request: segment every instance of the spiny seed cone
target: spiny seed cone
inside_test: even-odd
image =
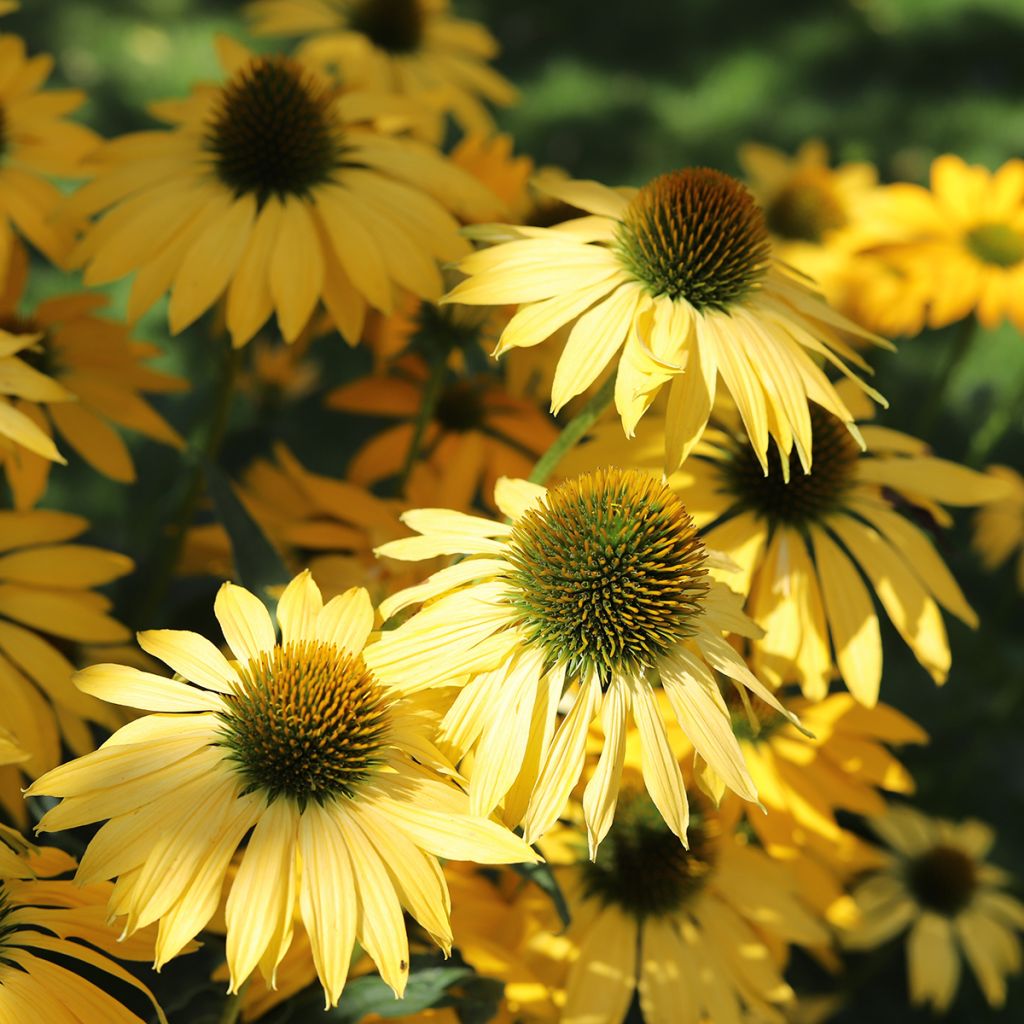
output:
[[[771,251],[765,217],[746,188],[730,176],[709,168],[694,168],[665,173],[641,188],[630,203],[617,229],[617,249],[624,264],[653,296],[666,295],[673,300],[684,299],[697,309],[726,310],[757,285],[767,269]]]
[[[341,163],[343,148],[341,129],[332,110],[334,91],[314,78],[298,64],[285,58],[255,58],[223,87],[219,103],[205,134],[204,147],[212,155],[215,174],[238,195],[253,193],[261,205],[273,195],[306,197],[313,186],[328,181],[333,170]]]
[[[413,52],[418,48],[422,40],[424,25],[424,12],[422,0],[362,0],[355,7],[350,16],[350,27],[355,31],[366,35],[375,46],[390,53],[401,54]]]
[[[908,880],[911,890],[922,905],[941,914],[953,916],[969,903],[977,884],[977,871],[974,861],[960,849],[947,846],[937,846],[918,857],[909,865]]]
[[[694,895],[703,888],[717,861],[717,846],[721,831],[717,814],[698,799],[687,830],[688,848],[671,831],[646,793],[625,790],[620,796],[612,827],[599,849],[595,861],[582,863],[584,893],[608,905],[614,905],[638,919],[675,914]]]
[[[794,451],[789,457],[789,481],[785,479],[779,454],[775,448],[770,449],[767,456],[769,471],[765,474],[750,446],[739,440],[724,467],[725,484],[740,505],[774,524],[798,526],[819,520],[840,508],[855,479],[856,464],[860,454],[859,448],[842,421],[815,403],[809,407],[812,430],[812,473],[805,473]]]
[[[643,471],[608,468],[582,475],[550,490],[541,504],[516,521],[509,542],[512,590],[510,600],[518,608],[530,639],[544,647],[552,661],[566,661],[573,672],[595,667],[606,684],[614,671],[636,672],[648,668],[692,632],[708,588],[705,548],[682,501],[656,477]]]
[[[230,709],[223,714],[224,742],[250,790],[261,789],[272,799],[285,795],[303,806],[311,799],[321,803],[333,796],[350,795],[380,761],[388,727],[387,699],[361,657],[317,640],[277,648],[250,661],[240,672],[243,684],[229,701]]]

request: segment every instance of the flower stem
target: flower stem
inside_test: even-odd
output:
[[[528,478],[530,482],[543,485],[561,460],[578,442],[611,404],[614,394],[615,374],[612,373],[576,416],[569,421],[553,443],[537,462]]]
[[[429,359],[429,375],[425,384],[419,409],[406,455],[396,483],[396,495],[402,496],[415,463],[420,454],[427,427],[434,416],[447,372],[447,361],[444,353],[437,346]]]
[[[216,382],[210,415],[205,425],[196,429],[183,459],[190,472],[187,485],[173,520],[168,524],[158,561],[152,572],[150,589],[141,602],[138,617],[139,625],[144,629],[149,627],[162,606],[181,555],[188,529],[192,524],[205,487],[204,467],[207,463],[216,459],[226,433],[237,374],[241,363],[242,350],[234,348],[229,341]]]
[[[973,315],[968,315],[960,324],[949,350],[948,356],[934,385],[930,396],[923,406],[918,422],[917,434],[922,437],[931,432],[940,414],[950,385],[967,354],[976,331],[977,321]]]
[[[981,427],[973,436],[965,462],[975,468],[980,468],[988,459],[994,449],[1010,429],[1024,423],[1024,386],[1011,399],[995,408]]]
[[[249,983],[247,979],[233,995],[229,995],[225,1003],[217,1024],[236,1024],[240,1016],[244,995]]]

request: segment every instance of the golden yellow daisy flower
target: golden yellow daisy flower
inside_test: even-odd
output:
[[[74,859],[60,849],[33,847],[17,833],[0,825],[0,1021],[26,1023],[46,1020],[52,1024],[79,1024],[83,1021],[102,1021],[106,1024],[146,1024],[96,981],[96,970],[141,993],[149,1000],[160,1023],[168,1022],[149,990],[112,958],[143,961],[152,955],[152,936],[141,933],[127,940],[103,920],[103,910],[113,887],[104,882],[82,887],[59,877],[75,869]],[[86,970],[83,974],[75,973],[79,965]]]
[[[809,407],[814,430],[815,469],[807,474],[794,456],[780,460],[773,451],[765,474],[734,417],[722,408],[717,416],[724,428],[709,431],[689,461],[670,480],[670,486],[684,500],[710,546],[731,558],[742,571],[723,578],[750,599],[745,610],[766,632],[752,641],[752,667],[772,684],[798,681],[809,700],[822,699],[836,670],[857,700],[871,707],[878,699],[882,665],[881,634],[872,589],[902,638],[937,684],[945,681],[952,660],[940,606],[973,628],[978,620],[920,521],[944,527],[952,521],[944,506],[978,506],[999,498],[1006,492],[1000,481],[931,454],[927,443],[892,429],[863,421],[872,414],[872,405],[847,387],[839,391],[857,415],[868,450],[863,453],[853,441],[846,424],[815,403]],[[562,464],[567,473],[620,458],[651,465],[657,459],[662,427],[655,422],[638,445],[624,441],[618,431],[605,429]]]
[[[189,99],[158,105],[155,112],[171,125],[170,129],[130,134],[107,144],[97,158],[100,172],[69,201],[82,214],[105,212],[77,246],[74,256],[90,285],[105,283],[135,272],[127,310],[132,321],[168,291],[171,332],[183,330],[226,293],[226,323],[235,346],[246,344],[273,313],[287,342],[297,339],[321,300],[343,336],[354,345],[359,339],[368,305],[389,312],[398,286],[430,300],[439,297],[443,285],[436,260],[452,260],[467,251],[450,210],[482,216],[501,208],[494,196],[431,147],[394,133],[402,121],[395,115],[383,126],[392,102],[363,92],[342,90],[305,65],[284,58],[254,56],[238,44],[221,37],[218,48],[228,80],[222,85],[197,88]]]
[[[968,165],[958,155],[944,154],[931,163],[930,189],[902,182],[883,188],[884,207],[878,213],[885,218],[889,234],[888,245],[883,238],[867,251],[890,266],[895,277],[907,282],[918,313],[916,326],[941,327],[975,314],[983,327],[995,327],[1007,319],[1024,332],[1024,160],[1011,159],[994,172],[977,165]],[[854,297],[870,319],[873,313],[880,315],[888,292],[884,279],[864,282],[864,294]]]
[[[1018,589],[1024,592],[1024,477],[1009,466],[994,465],[987,468],[988,474],[1005,483],[1009,491],[1005,497],[984,506],[977,512],[974,523],[973,545],[980,555],[986,570],[995,570],[1016,555],[1017,560],[1015,577]]]
[[[643,740],[645,784],[673,832],[685,841],[688,817],[686,790],[655,699],[654,680],[664,686],[676,718],[696,749],[730,787],[745,799],[756,800],[756,791],[744,765],[714,673],[718,671],[791,718],[721,635],[727,631],[751,637],[758,629],[740,610],[740,598],[707,574],[710,566],[721,563],[706,549],[684,505],[655,475],[642,471],[610,468],[583,475],[549,490],[520,480],[500,480],[494,498],[507,523],[436,508],[407,512],[402,520],[421,536],[390,542],[377,550],[388,557],[413,560],[449,555],[467,556],[380,605],[385,618],[420,602],[423,608],[395,630],[387,631],[366,656],[373,669],[394,674],[410,690],[466,683],[440,724],[439,743],[457,762],[473,751],[469,796],[474,813],[488,814],[502,802],[507,823],[523,821],[528,842],[544,834],[562,811],[583,770],[588,729],[599,715],[609,740],[583,800],[592,853],[610,828],[617,798],[628,720],[633,719]],[[558,708],[568,709],[556,731]]]
[[[804,467],[810,469],[812,444],[809,400],[816,401],[850,424],[854,418],[820,367],[822,359],[833,364],[880,400],[847,366],[869,369],[847,342],[854,337],[884,343],[836,313],[799,277],[774,258],[764,216],[745,187],[725,174],[706,168],[690,168],[661,175],[638,190],[613,190],[593,181],[548,182],[550,194],[591,214],[550,228],[502,226],[476,229],[475,236],[498,243],[465,257],[458,266],[469,277],[446,295],[446,300],[474,304],[519,304],[519,309],[501,335],[497,352],[539,344],[572,322],[552,383],[552,411],[556,412],[595,381],[616,356],[615,403],[628,436],[663,386],[670,383],[665,439],[667,468],[674,469],[695,446],[710,415],[719,375],[739,409],[757,459],[766,467],[769,437],[786,458],[794,446]]]
[[[497,42],[482,24],[451,16],[448,0],[254,0],[247,8],[255,35],[306,36],[298,52],[300,57],[374,92],[406,94],[442,114],[450,114],[465,132],[486,132],[494,126],[485,102],[505,107],[515,102],[518,95],[515,87],[486,63],[498,54]],[[440,135],[443,125],[438,124],[434,134]]]
[[[418,443],[421,456],[441,478],[437,504],[468,511],[480,492],[488,502],[500,476],[524,477],[559,434],[553,421],[533,404],[510,396],[496,377],[447,375],[434,404],[433,413]],[[422,357],[410,354],[394,363],[389,372],[374,377],[355,380],[331,392],[325,400],[329,408],[361,415],[401,419],[399,424],[378,433],[356,452],[346,470],[353,483],[369,486],[402,473],[431,375]]]
[[[561,1024],[621,1024],[636,993],[647,1024],[699,1024],[704,1021],[779,1020],[780,1009],[793,1003],[794,993],[782,976],[789,944],[819,945],[828,942],[828,931],[802,901],[799,878],[787,867],[723,828],[717,812],[702,799],[693,818],[689,850],[678,843],[642,789],[624,789],[613,827],[594,862],[588,860],[582,834],[562,827],[541,845],[570,904],[571,922],[561,942],[551,942],[551,953],[564,959],[564,1001]]]
[[[131,572],[133,561],[120,554],[72,541],[89,527],[85,518],[56,510],[4,511],[0,511],[0,697],[4,725],[30,757],[22,763],[0,766],[0,806],[21,826],[28,824],[22,795],[23,772],[32,778],[60,762],[62,740],[76,753],[85,753],[95,747],[88,721],[113,729],[123,721],[114,709],[76,690],[71,681],[75,668],[68,656],[73,645],[118,643],[130,637],[129,630],[109,615],[110,601],[93,589]]]
[[[40,384],[33,402],[21,401],[17,407],[47,435],[56,433],[93,468],[119,483],[135,481],[134,463],[126,444],[111,423],[137,431],[144,436],[180,448],[185,444],[177,432],[143,397],[142,392],[166,393],[188,388],[186,380],[148,368],[144,362],[160,353],[156,346],[133,340],[127,327],[95,314],[107,301],[102,295],[82,293],[46,299],[33,310],[23,310],[22,299],[27,277],[27,256],[20,246],[11,261],[6,287],[0,297],[0,328],[14,335],[30,335],[30,344],[21,350],[20,359],[39,371],[32,379]],[[12,449],[0,453],[16,507],[31,508],[45,491],[50,469],[50,459]],[[39,383],[39,372],[57,386]]]
[[[996,836],[991,827],[969,818],[959,823],[929,817],[906,805],[893,806],[883,815],[870,820],[871,827],[890,849],[885,867],[862,881],[852,892],[861,912],[861,921],[841,936],[850,949],[873,949],[909,929],[906,945],[911,1003],[930,1006],[937,1012],[949,1010],[958,990],[961,971],[961,956],[965,957],[990,1006],[1001,1007],[1006,999],[1006,976],[1021,969],[1021,945],[1016,933],[1024,928],[1024,905],[1003,890],[1012,878],[986,860]]]
[[[110,913],[125,918],[126,933],[159,921],[155,966],[168,962],[207,924],[214,912],[232,855],[250,832],[226,905],[227,956],[234,993],[257,967],[270,980],[291,943],[296,912],[309,935],[317,970],[329,1007],[339,1000],[356,940],[372,958],[386,982],[400,997],[409,973],[404,907],[447,952],[451,946],[447,892],[436,857],[492,863],[536,860],[524,842],[498,824],[469,815],[468,799],[435,770],[447,768],[430,741],[430,718],[406,701],[387,674],[369,670],[363,656],[375,616],[366,591],[355,588],[325,604],[308,571],[288,585],[279,602],[280,644],[270,614],[255,595],[227,582],[218,593],[214,609],[235,660],[229,662],[209,640],[188,631],[156,630],[139,633],[140,646],[184,677],[174,681],[115,664],[94,666],[75,677],[82,690],[112,702],[154,712],[119,730],[96,752],[45,774],[27,792],[64,798],[39,823],[47,831],[109,819],[90,843],[76,875],[81,882],[118,877]],[[257,919],[251,914],[254,899],[265,909]]]
[[[63,119],[86,101],[81,90],[41,90],[53,67],[53,58],[48,55],[26,56],[24,41],[16,35],[0,34],[0,64],[5,70],[0,90],[0,281],[5,279],[11,254],[18,237],[24,238],[52,262],[62,263],[74,242],[75,222],[62,211],[62,193],[48,178],[82,176],[82,161],[99,143],[99,137],[86,127]]]

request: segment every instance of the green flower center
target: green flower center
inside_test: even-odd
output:
[[[349,25],[354,31],[364,34],[378,48],[394,54],[405,54],[415,51],[422,41],[424,25],[424,12],[421,0],[362,0],[350,15]]]
[[[508,558],[512,565],[510,602],[518,609],[531,641],[545,647],[552,661],[567,661],[571,673],[596,667],[604,684],[616,670],[635,672],[652,666],[658,658],[691,634],[709,585],[704,565],[707,552],[683,503],[656,476],[640,471],[609,468],[582,475],[550,490],[541,504],[521,517],[510,536]]]
[[[688,830],[689,850],[671,831],[646,793],[623,791],[620,795],[612,827],[599,849],[595,861],[581,861],[584,893],[639,919],[675,914],[704,887],[716,861],[717,820],[710,814],[695,813],[691,818]]]
[[[749,510],[772,525],[800,526],[819,520],[840,508],[855,479],[855,469],[860,450],[843,422],[819,406],[810,404],[812,432],[812,473],[805,473],[794,450],[788,458],[789,480],[783,475],[783,465],[777,450],[773,446],[767,454],[769,473],[765,474],[750,445],[738,441],[722,467],[725,488],[737,498],[738,507]]]
[[[452,384],[442,392],[435,409],[434,419],[444,430],[460,433],[478,429],[484,424],[485,410],[480,388],[467,381],[459,381]]]
[[[725,310],[742,299],[762,280],[772,253],[764,216],[745,186],[729,176],[709,168],[695,168],[665,173],[641,188],[631,201],[617,229],[616,249],[627,270],[654,296],[666,295],[673,300],[684,299],[697,309]]]
[[[826,182],[802,175],[781,190],[766,207],[765,213],[768,229],[773,234],[787,240],[796,240],[820,243],[827,232],[843,226],[847,219],[838,198]]]
[[[952,917],[969,903],[977,884],[977,872],[974,860],[958,848],[939,845],[914,860],[908,866],[908,884],[921,906]]]
[[[768,704],[754,695],[748,695],[745,704],[736,687],[726,687],[723,696],[730,713],[731,729],[738,740],[757,744],[765,741],[781,728],[789,724],[789,720]],[[779,698],[785,702],[780,693]]]
[[[341,164],[344,150],[341,127],[332,111],[333,91],[318,82],[293,61],[277,57],[255,58],[223,87],[216,110],[205,134],[204,148],[212,154],[214,169],[221,181],[238,195],[254,194],[261,206],[272,196],[293,195],[307,197],[311,188],[330,180],[333,171]]]
[[[1024,235],[1005,224],[994,223],[981,225],[968,232],[966,238],[968,248],[982,262],[1004,268],[1012,267],[1024,260]]]
[[[243,684],[229,701],[230,709],[223,714],[224,742],[247,784],[247,791],[263,790],[270,800],[288,796],[303,808],[310,799],[322,803],[335,796],[350,796],[382,760],[389,720],[385,694],[359,655],[353,655],[333,645],[314,641],[277,647],[240,669]]]

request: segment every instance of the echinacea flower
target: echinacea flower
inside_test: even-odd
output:
[[[32,846],[17,833],[0,825],[0,1021],[22,1024],[46,1021],[50,1024],[80,1024],[84,1021],[102,1021],[106,1024],[145,1024],[144,1020],[127,1008],[110,993],[118,984],[142,993],[150,1002],[160,1023],[167,1024],[166,1018],[149,990],[112,958],[140,961],[152,956],[152,937],[140,933],[127,940],[112,926],[103,922],[103,910],[113,887],[107,882],[80,887],[61,876],[75,869],[74,860],[62,850]]]
[[[0,328],[16,336],[28,336],[18,358],[38,371],[33,378],[39,386],[32,402],[25,394],[17,408],[47,435],[56,433],[95,470],[123,484],[135,481],[135,468],[128,447],[111,423],[134,430],[146,437],[180,448],[185,444],[177,432],[143,397],[143,392],[167,393],[187,388],[186,380],[146,367],[145,361],[160,353],[157,347],[132,339],[126,326],[95,314],[107,302],[103,295],[83,293],[47,298],[31,311],[21,306],[27,275],[26,255],[19,246],[0,299]],[[0,453],[17,508],[31,508],[45,492],[51,458],[15,450]],[[43,385],[40,374],[53,384]]]
[[[486,62],[498,54],[498,43],[482,24],[450,15],[449,0],[255,0],[247,6],[255,35],[306,36],[298,52],[300,57],[375,92],[405,94],[443,114],[449,112],[465,132],[487,132],[494,124],[484,101],[505,107],[516,101],[518,91]]]
[[[828,931],[801,900],[799,879],[790,868],[724,829],[712,805],[698,801],[688,849],[678,842],[642,790],[624,788],[614,824],[595,861],[588,861],[582,835],[561,825],[541,846],[568,900],[572,920],[561,943],[552,942],[552,953],[564,959],[564,1001],[561,1024],[621,1024],[636,993],[647,1024],[698,1024],[703,1021],[781,1020],[780,1009],[794,1002],[794,993],[783,977],[788,944],[820,945],[828,942]]]
[[[663,386],[670,383],[665,435],[667,469],[675,469],[696,445],[712,410],[719,376],[738,408],[757,459],[766,470],[770,437],[786,459],[794,447],[804,468],[811,469],[812,427],[808,405],[813,399],[847,424],[854,418],[822,369],[822,361],[833,364],[881,402],[881,398],[858,379],[849,364],[868,369],[848,342],[854,339],[883,343],[829,308],[807,282],[774,258],[764,214],[740,182],[709,168],[688,168],[661,175],[638,190],[614,190],[592,181],[547,182],[550,194],[590,214],[548,229],[507,226],[477,228],[476,237],[497,243],[462,259],[458,268],[469,276],[446,296],[446,301],[489,305],[518,304],[519,308],[502,333],[496,353],[539,344],[571,324],[554,376],[550,405],[555,412],[597,380],[617,357],[614,401],[628,436]]]
[[[85,518],[58,510],[38,509],[27,512],[0,510],[0,700],[4,724],[28,758],[19,763],[0,766],[0,805],[21,827],[27,824],[26,808],[21,793],[24,772],[32,778],[60,763],[62,742],[78,755],[94,749],[90,721],[113,730],[123,721],[115,709],[77,690],[72,683],[75,666],[69,658],[74,645],[119,643],[130,636],[128,629],[110,615],[110,600],[93,589],[125,575],[133,568],[132,560],[121,554],[73,541],[90,526]]]
[[[79,214],[103,213],[73,253],[91,286],[135,273],[128,305],[129,318],[134,320],[168,291],[171,332],[181,331],[226,294],[226,325],[236,347],[247,343],[274,312],[284,340],[295,341],[321,301],[344,337],[354,345],[359,339],[368,306],[390,312],[397,287],[434,300],[443,288],[437,261],[458,258],[467,247],[450,210],[484,216],[501,208],[494,196],[429,146],[396,133],[403,122],[388,99],[337,86],[307,66],[285,58],[255,56],[223,37],[218,46],[227,82],[195,90],[189,99],[160,105],[156,111],[171,128],[126,135],[107,144],[97,156],[98,175],[69,201]]]
[[[868,451],[859,450],[845,424],[822,407],[812,403],[814,469],[807,473],[794,456],[781,460],[773,451],[766,472],[754,456],[738,421],[724,409],[715,414],[723,429],[709,430],[693,456],[670,480],[670,486],[687,504],[710,547],[730,557],[742,570],[723,579],[750,598],[745,610],[766,632],[752,641],[752,666],[773,685],[795,680],[811,701],[824,697],[835,669],[857,700],[871,707],[878,699],[882,666],[881,632],[872,591],[907,645],[938,685],[946,680],[952,659],[940,606],[973,628],[978,620],[920,520],[946,527],[952,519],[944,506],[978,506],[1005,494],[1002,482],[932,454],[925,441],[868,421],[873,406],[846,386],[839,390],[856,414]],[[571,455],[562,467],[571,472],[628,456],[647,466],[658,460],[661,426],[654,423],[634,447],[609,428]]]
[[[62,263],[74,242],[75,223],[61,212],[63,196],[49,176],[71,178],[83,175],[82,161],[99,145],[99,137],[87,127],[63,119],[83,104],[86,96],[79,90],[40,90],[53,68],[53,57],[43,54],[27,57],[24,41],[16,35],[0,34],[0,64],[4,69],[0,89],[0,281],[5,280],[11,255],[19,237],[26,239],[51,262]]]
[[[949,1010],[958,990],[964,956],[991,1007],[1000,1007],[1005,1003],[1007,975],[1021,970],[1021,944],[1016,932],[1024,930],[1024,905],[1004,890],[1011,876],[986,861],[996,837],[991,827],[973,819],[955,822],[931,818],[905,805],[892,805],[884,815],[870,819],[871,827],[889,848],[886,866],[859,883],[852,893],[861,911],[861,921],[842,935],[843,944],[852,949],[872,950],[907,930],[906,950],[911,1002],[915,1005],[929,1004],[937,1013]]]
[[[1011,467],[997,465],[988,467],[987,474],[1005,483],[1007,490],[1006,496],[981,507],[975,515],[973,545],[980,555],[984,567],[991,571],[997,569],[1016,555],[1016,582],[1019,590],[1024,591],[1024,477]]]
[[[536,860],[536,856],[520,839],[495,823],[470,816],[467,797],[436,771],[446,766],[431,744],[430,717],[405,701],[387,675],[369,670],[362,654],[375,617],[366,591],[354,589],[325,603],[307,571],[288,585],[277,608],[283,638],[278,642],[270,615],[257,596],[232,584],[223,584],[214,609],[235,660],[230,662],[209,640],[188,631],[156,630],[139,633],[140,646],[184,677],[172,680],[119,665],[96,665],[76,677],[80,688],[106,700],[152,712],[117,731],[99,750],[43,775],[27,792],[63,798],[38,824],[46,832],[109,819],[91,840],[75,876],[83,883],[117,877],[110,913],[124,919],[125,934],[157,921],[156,967],[172,959],[215,913],[231,857],[249,836],[226,902],[227,957],[234,993],[257,967],[271,981],[292,940],[296,913],[306,930],[328,1006],[338,1003],[356,940],[371,957],[388,985],[401,996],[408,976],[409,956],[403,909],[409,911],[446,952],[451,948],[448,895],[436,857],[494,863]]]
[[[757,799],[713,671],[754,693],[792,719],[721,634],[757,635],[757,627],[741,612],[739,597],[708,576],[708,567],[720,563],[705,547],[682,501],[651,473],[607,467],[547,489],[522,481],[500,480],[494,498],[507,523],[440,509],[407,512],[402,520],[422,536],[386,543],[378,552],[391,558],[417,560],[444,555],[464,555],[457,563],[381,604],[384,618],[418,603],[424,607],[396,629],[385,632],[367,655],[371,668],[394,675],[410,690],[460,684],[462,690],[440,724],[439,743],[457,761],[474,751],[469,793],[473,811],[486,815],[503,802],[504,821],[523,822],[529,842],[543,834],[557,820],[582,772],[589,726],[600,716],[608,741],[583,800],[592,855],[612,824],[622,767],[626,726],[631,718],[640,733],[644,754],[644,780],[654,802],[676,836],[685,841],[689,811],[682,776],[657,707],[653,684],[660,680],[676,718],[699,755],[744,799]],[[569,709],[556,729],[559,706]]]

